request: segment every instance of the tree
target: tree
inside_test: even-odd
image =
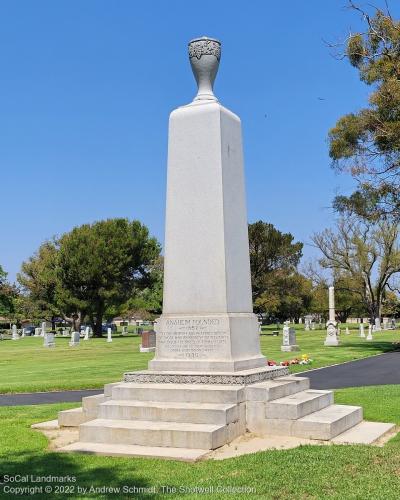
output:
[[[139,222],[125,219],[111,219],[83,225],[62,236],[59,241],[59,251],[57,261],[57,276],[59,280],[59,286],[57,292],[58,301],[62,310],[75,310],[73,320],[77,329],[86,313],[89,318],[96,336],[101,336],[103,316],[108,308],[118,309],[124,304],[135,288],[144,288],[151,283],[149,267],[159,255],[160,247],[155,238],[149,237],[148,229]]]
[[[14,311],[14,300],[17,292],[16,288],[11,285],[7,280],[7,274],[0,265],[0,315],[5,317],[10,318]]]
[[[370,220],[377,220],[382,216],[390,216],[397,220],[400,216],[400,52],[400,21],[393,19],[390,13],[377,9],[372,16],[351,2],[350,7],[361,14],[366,26],[365,32],[351,34],[348,38],[346,46],[346,55],[352,66],[358,69],[361,81],[374,88],[370,96],[368,107],[357,112],[344,115],[329,132],[330,155],[333,161],[333,167],[340,171],[349,172],[356,180],[358,185],[356,191],[348,197],[340,195],[334,200],[334,207],[342,213],[354,213]]]
[[[341,284],[342,290],[356,294],[372,320],[376,317],[380,317],[382,304],[390,279],[400,271],[400,248],[398,242],[399,233],[397,224],[391,224],[387,221],[383,221],[373,224],[351,217],[338,220],[336,231],[329,229],[313,235],[312,240],[322,253],[322,257],[319,261],[322,267],[333,271],[334,276]]]
[[[21,307],[31,319],[38,321],[44,319],[54,322],[54,317],[62,315],[58,298],[58,291],[60,287],[60,283],[57,274],[59,245],[57,240],[45,241],[39,248],[37,252],[27,261],[22,263],[21,270],[17,278],[24,292],[24,299]]]
[[[271,224],[260,221],[249,224],[249,239],[250,261],[253,297],[255,311],[275,316],[298,315],[300,291],[304,285],[296,270],[302,255],[303,244],[299,242],[293,243],[294,237],[289,233],[282,233]]]

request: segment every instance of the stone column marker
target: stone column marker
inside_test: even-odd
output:
[[[368,334],[366,338],[367,341],[371,341],[373,340],[372,331],[372,325],[370,324],[368,328]]]
[[[290,327],[288,322],[285,322],[283,329],[282,341],[281,350],[282,352],[286,352],[297,351],[301,349],[299,347],[296,343],[296,333],[295,328],[291,327]]]
[[[41,334],[39,334],[43,337],[45,336],[46,332],[46,322],[42,322],[41,327]]]
[[[339,342],[337,324],[335,317],[334,289],[331,285],[328,292],[329,304],[329,318],[326,325],[327,329],[327,334],[326,339],[324,343],[325,346],[338,346]]]
[[[346,328],[346,335],[350,335],[349,327],[347,325]]]
[[[107,342],[112,342],[112,331],[110,327],[108,327],[107,330]]]
[[[359,328],[359,334],[360,338],[365,338],[364,324],[362,323],[360,323]]]
[[[90,328],[87,326],[86,325],[84,339],[85,341],[89,340],[89,334]]]
[[[17,327],[14,323],[12,326],[12,340],[19,340],[20,338],[20,337],[17,330]]]

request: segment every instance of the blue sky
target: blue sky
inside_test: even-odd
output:
[[[334,59],[323,40],[336,41],[360,26],[359,16],[343,8],[347,0],[317,0],[276,2],[267,0],[190,2],[182,0],[155,1],[49,0],[0,0],[0,182],[1,186],[0,263],[13,281],[21,265],[44,240],[69,230],[75,225],[111,217],[126,217],[140,219],[159,240],[163,241],[168,116],[171,110],[192,100],[195,93],[195,84],[187,57],[187,41],[201,35],[219,38],[223,44],[221,64],[214,91],[222,103],[242,118],[249,221],[266,220],[304,242],[306,258],[315,251],[307,245],[311,234],[332,224],[334,216],[329,207],[336,192],[349,193],[353,187],[350,177],[336,175],[330,168],[327,146],[327,132],[340,116],[365,104],[370,89],[358,81],[358,74],[347,62]],[[392,15],[400,16],[400,8],[392,2]]]

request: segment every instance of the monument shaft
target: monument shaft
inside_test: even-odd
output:
[[[265,366],[265,360],[260,351],[257,319],[252,310],[252,301],[242,148],[241,125],[238,117],[215,101],[198,101],[173,111],[170,117],[166,217],[163,313],[158,323],[156,356],[149,366],[157,370],[234,371]]]

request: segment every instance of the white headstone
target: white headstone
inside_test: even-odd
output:
[[[52,332],[46,332],[44,336],[44,344],[43,342],[44,347],[55,347],[55,342],[54,333]]]
[[[376,319],[375,317],[375,331],[379,331],[381,330],[381,326],[380,319],[378,316]]]
[[[107,330],[107,342],[112,342],[112,331],[110,327],[108,327]]]
[[[296,333],[295,328],[288,326],[290,325],[286,322],[283,328],[283,333],[282,340],[281,351],[285,352],[298,351],[299,347],[296,343]]]
[[[313,320],[311,323],[311,330],[315,330],[315,323]]]
[[[346,335],[350,335],[349,327],[347,325],[346,328]]]
[[[122,329],[122,336],[126,336],[128,333],[128,328],[127,326],[123,326]]]
[[[364,324],[362,323],[360,323],[359,328],[359,335],[361,338],[365,338]]]
[[[157,326],[157,341],[155,358],[148,364],[151,370],[210,372],[231,372],[265,367],[266,361],[260,350],[257,316],[253,313],[243,163],[241,123],[238,117],[219,103],[212,90],[220,59],[220,42],[205,38],[193,40],[189,45],[190,62],[199,86],[199,91],[193,102],[174,110],[170,115],[169,128],[164,277],[163,312]]]
[[[373,340],[372,331],[372,325],[369,325],[368,330],[368,334],[366,340],[370,341]]]
[[[44,337],[46,332],[46,322],[42,322],[41,327],[41,336]]]
[[[21,337],[25,337],[25,328],[22,328],[22,332]]]
[[[89,331],[90,331],[88,326],[86,326],[85,331],[84,340],[89,340]]]
[[[71,339],[69,343],[69,346],[74,346],[79,345],[80,341],[80,332],[76,332],[75,330],[75,332],[71,332]]]
[[[20,337],[17,330],[17,327],[14,323],[12,326],[12,340],[19,340],[20,338]]]
[[[34,335],[35,337],[40,336],[41,332],[41,328],[35,328],[35,333]]]

